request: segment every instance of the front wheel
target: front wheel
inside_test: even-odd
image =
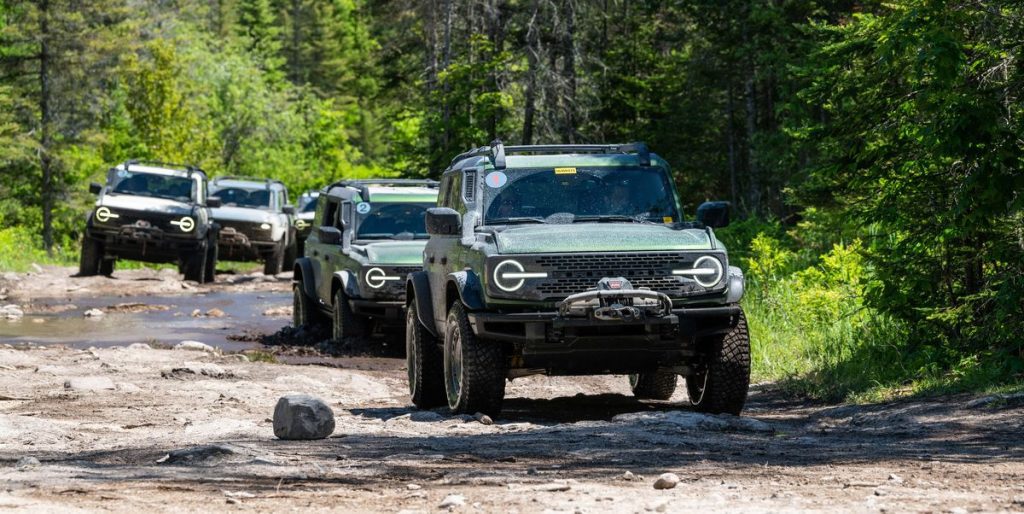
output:
[[[348,298],[343,289],[339,288],[333,295],[332,340],[337,347],[341,347],[347,342],[354,346],[361,342],[360,340],[368,336],[366,324],[367,320],[354,313],[349,303]]]
[[[216,268],[219,256],[219,248],[217,242],[217,236],[212,236],[208,245],[204,274],[204,280],[209,283],[215,282],[216,278]]]
[[[750,341],[744,314],[741,312],[735,327],[725,335],[706,342],[706,347],[703,353],[703,362],[696,365],[696,372],[686,378],[687,389],[691,404],[699,411],[713,414],[724,413],[739,415],[745,404],[750,380]]]
[[[311,329],[323,322],[323,315],[321,314],[311,298],[303,292],[303,284],[301,280],[293,282],[293,326],[296,328],[304,328]]]
[[[498,344],[478,339],[472,330],[466,311],[459,301],[449,311],[445,328],[444,359],[445,386],[449,409],[456,414],[472,414],[479,412],[494,416],[500,413],[505,391],[505,365],[503,352]]]
[[[405,339],[406,343],[406,358],[409,388],[413,404],[419,409],[429,409],[446,405],[446,399],[444,375],[444,357],[437,340],[419,321],[415,300],[414,298],[406,311]]]
[[[669,400],[675,391],[677,382],[677,374],[663,371],[656,371],[647,373],[633,374],[629,376],[629,380],[632,392],[636,398],[641,399],[664,400]]]
[[[82,245],[80,257],[80,266],[78,276],[84,277],[89,276],[94,276],[100,273],[101,262],[103,257],[103,247],[102,243],[86,236],[82,239]]]
[[[284,260],[285,244],[283,239],[275,245],[273,250],[270,255],[268,255],[264,263],[264,275],[275,276],[282,272]]]
[[[205,272],[207,256],[210,249],[204,244],[191,253],[184,257],[183,272],[185,281],[194,281],[198,283],[204,283],[206,278]]]

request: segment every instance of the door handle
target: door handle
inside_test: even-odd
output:
[[[329,254],[325,254],[325,261],[329,262],[331,259]]]
[[[435,263],[435,256],[431,254],[432,255],[428,255],[428,263],[433,264]]]
[[[448,260],[446,256],[443,256],[441,259],[441,265],[446,265]]]
[[[319,255],[318,251],[315,250],[312,252],[313,256],[319,256]]]

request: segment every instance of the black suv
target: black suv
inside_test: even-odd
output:
[[[505,146],[498,142],[457,156],[441,178],[439,206],[428,211],[425,221],[430,237],[424,252],[424,270],[410,274],[407,285],[407,363],[412,401],[422,409],[445,405],[456,413],[499,413],[507,379],[534,374],[565,375],[628,374],[633,392],[639,398],[667,400],[675,391],[677,375],[685,377],[691,403],[704,412],[739,414],[744,405],[749,382],[750,346],[744,314],[738,303],[744,290],[741,270],[728,265],[726,250],[712,229],[728,224],[728,203],[708,201],[698,209],[696,221],[684,221],[668,164],[640,143],[622,145]]]
[[[404,328],[405,278],[411,272],[420,270],[427,237],[424,221],[425,212],[437,204],[437,182],[425,180],[378,179],[342,181],[327,187],[320,194],[312,224],[314,228],[305,242],[305,255],[297,260],[294,269],[294,323],[297,327],[331,319],[332,340],[339,344],[358,342],[387,327]]]
[[[108,170],[106,184],[91,183],[90,191],[98,196],[95,209],[89,213],[82,245],[79,276],[111,275],[117,259],[122,258],[157,263],[176,263],[186,279],[202,283],[213,280],[217,259],[217,227],[212,221],[210,208],[218,205],[217,199],[208,199],[206,173],[194,166],[132,160]]]

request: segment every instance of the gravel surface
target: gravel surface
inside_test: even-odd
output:
[[[824,511],[881,512],[1021,512],[1024,502],[1024,403],[1011,398],[960,396],[872,405],[819,405],[792,401],[768,385],[753,386],[749,406],[743,417],[701,415],[688,409],[682,391],[667,402],[639,402],[630,397],[626,377],[524,378],[510,383],[505,413],[495,419],[416,410],[409,405],[403,359],[377,357],[337,358],[309,352],[304,361],[288,364],[257,362],[223,351],[188,351],[144,345],[81,349],[62,347],[0,344],[0,511],[199,511],[244,509],[259,512],[306,509],[339,511],[650,512]],[[336,425],[329,439],[290,442],[274,437],[272,418],[277,400],[287,394],[307,394],[322,399],[334,413]],[[249,295],[248,282],[212,286]],[[151,292],[153,305],[175,303],[163,292]],[[246,320],[227,316],[230,329],[243,332]],[[31,307],[33,297],[9,288],[10,294]]]

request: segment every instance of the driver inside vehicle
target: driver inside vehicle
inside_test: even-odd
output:
[[[499,201],[497,203],[496,217],[503,218],[518,216],[520,212],[520,203],[516,195],[511,191],[507,191],[499,197]]]
[[[607,207],[605,211],[609,214],[631,216],[637,213],[637,209],[632,201],[629,188],[624,184],[619,182],[612,185],[605,199]]]

